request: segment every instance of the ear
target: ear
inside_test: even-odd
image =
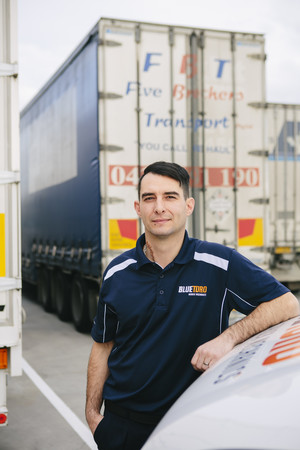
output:
[[[193,213],[195,205],[195,201],[194,198],[191,197],[186,200],[186,215],[189,216]]]
[[[134,207],[136,212],[139,217],[141,217],[140,208],[140,203],[137,201],[134,202]]]

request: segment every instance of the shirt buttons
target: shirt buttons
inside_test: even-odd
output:
[[[160,290],[159,294],[160,293],[162,296],[164,294],[164,290]]]
[[[161,279],[164,278],[164,274],[161,274],[160,277]]]

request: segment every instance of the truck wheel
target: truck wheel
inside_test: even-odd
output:
[[[89,318],[91,323],[92,323],[96,315],[97,311],[97,307],[99,296],[99,287],[98,283],[90,282],[88,286],[88,290],[89,308]]]
[[[70,291],[70,282],[68,277],[59,271],[54,273],[54,296],[53,298],[56,309],[57,316],[63,321],[67,321],[71,319]]]
[[[75,276],[72,281],[71,296],[71,306],[73,322],[75,327],[77,331],[82,332],[86,332],[90,329],[91,325],[89,320],[88,305],[88,292],[85,280],[78,276]]]
[[[51,312],[52,310],[51,294],[50,277],[48,270],[46,268],[42,268],[39,270],[38,281],[38,299],[41,303],[43,307],[46,312]]]

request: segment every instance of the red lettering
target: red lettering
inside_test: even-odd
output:
[[[210,86],[209,92],[208,95],[208,99],[212,99],[217,100],[217,93],[218,92],[214,91],[213,86]]]
[[[196,89],[192,90],[193,89],[186,89],[185,85],[181,84],[175,84],[173,88],[173,97],[177,100],[181,100],[184,98],[189,98],[191,97],[196,98],[200,98],[203,92],[204,98],[207,100],[224,101],[233,99],[234,95],[232,91],[218,91],[212,86],[211,86],[203,91]],[[243,92],[237,92],[236,95],[236,101],[241,101],[245,98]],[[186,69],[186,64],[183,60],[181,71],[184,74]],[[155,91],[153,94],[154,96],[158,96]],[[188,78],[192,78],[191,74]],[[146,92],[145,90],[145,94],[150,95]],[[192,75],[194,70],[192,69]]]
[[[182,100],[180,99],[184,98],[185,86],[181,84],[175,84],[173,90],[173,97],[177,100]]]
[[[187,98],[191,97],[192,96],[193,98],[197,98],[200,97],[200,93],[198,89],[194,90],[188,90],[187,93]]]
[[[182,62],[180,70],[180,73],[188,75],[187,76],[187,78],[193,78],[194,76],[197,72],[197,55],[193,54],[188,54],[183,56]]]
[[[227,98],[227,94],[228,96],[227,92],[223,91],[222,90],[219,94],[219,99],[222,100],[226,100]]]

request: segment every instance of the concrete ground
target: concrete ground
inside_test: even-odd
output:
[[[27,450],[81,450],[92,448],[93,440],[88,430],[85,429],[86,423],[84,414],[86,379],[86,370],[92,341],[89,335],[76,332],[72,324],[61,322],[55,315],[44,312],[41,306],[35,303],[31,292],[23,290],[23,306],[26,312],[26,321],[23,326],[23,357],[36,374],[41,377],[50,388],[49,398],[55,401],[55,393],[67,408],[61,410],[64,418],[36,386],[24,371],[21,377],[8,377],[8,407],[9,413],[7,426],[0,428],[0,450],[14,450],[18,449]],[[83,440],[72,427],[79,429],[87,439]],[[71,425],[67,422],[66,418],[70,421]]]

